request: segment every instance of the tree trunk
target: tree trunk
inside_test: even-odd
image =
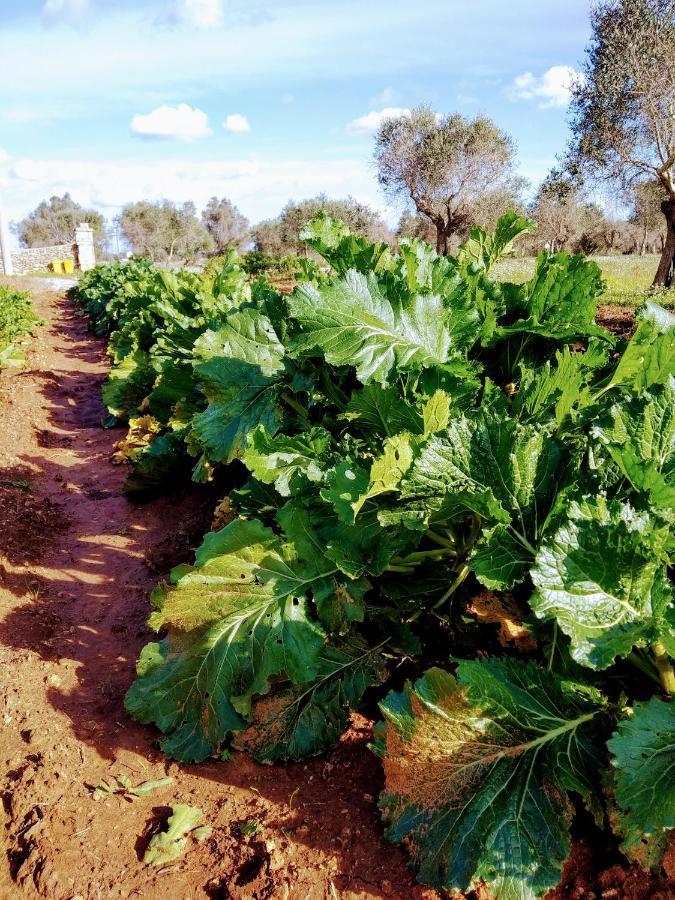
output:
[[[437,224],[436,227],[437,231],[436,250],[439,255],[447,256],[448,252],[448,229],[445,225],[441,226]]]
[[[671,287],[674,281],[675,271],[675,197],[661,202],[661,209],[666,219],[666,235],[660,262],[652,284],[653,287]]]
[[[640,257],[645,255],[647,239],[647,233],[648,231],[646,223],[643,228],[639,252]]]

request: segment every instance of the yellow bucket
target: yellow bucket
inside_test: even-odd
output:
[[[58,259],[51,260],[51,268],[54,273],[63,273],[63,261]]]
[[[74,269],[74,264],[73,260],[69,259],[65,259],[63,262],[63,271],[67,274],[73,273]]]

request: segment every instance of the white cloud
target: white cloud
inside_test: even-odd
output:
[[[176,0],[174,11],[174,18],[197,28],[204,29],[217,27],[223,24],[224,18],[224,0]]]
[[[10,154],[4,149],[5,148],[0,147],[0,163],[4,163],[9,161],[11,158]]]
[[[202,110],[192,107],[185,103],[181,103],[174,107],[166,105],[161,106],[147,114],[135,114],[131,121],[131,132],[143,138],[170,139],[190,141],[205,137],[213,133],[208,124],[208,117]]]
[[[391,107],[387,107],[379,111],[372,111],[349,122],[346,127],[349,132],[356,134],[372,134],[377,130],[385,119],[390,118],[397,118],[410,115],[410,109]]]
[[[245,133],[251,131],[251,126],[247,117],[238,113],[228,114],[223,123],[223,128],[227,131],[233,133]]]
[[[526,72],[516,77],[507,92],[511,100],[539,100],[539,108],[564,107],[568,105],[571,95],[571,88],[575,80],[580,77],[580,73],[571,67],[564,65],[557,65],[551,67],[538,78],[530,72]]]
[[[128,159],[110,159],[98,162],[61,159],[39,160],[20,158],[0,163],[0,186],[8,217],[19,221],[44,198],[69,191],[76,201],[86,206],[100,209],[107,218],[112,218],[124,204],[142,199],[154,201],[167,198],[175,202],[193,201],[202,209],[213,195],[229,197],[251,221],[276,216],[289,199],[298,200],[324,193],[333,198],[341,198],[348,194],[378,210],[393,224],[397,214],[385,205],[368,161],[339,158],[328,160],[324,157],[282,159],[269,158],[231,160],[157,159],[141,162]]]
[[[53,24],[58,24],[64,21],[71,22],[76,21],[85,15],[89,12],[89,0],[46,0],[41,11],[46,22]]]
[[[370,101],[374,105],[384,106],[393,102],[396,96],[396,93],[392,87],[387,86],[377,95]]]

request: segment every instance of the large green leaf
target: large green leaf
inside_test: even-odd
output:
[[[236,738],[236,747],[250,751],[259,761],[270,762],[303,759],[323,752],[336,743],[348,724],[350,708],[357,707],[366,689],[382,682],[385,672],[384,661],[378,648],[370,648],[361,640],[353,639],[334,646],[327,644],[321,652],[318,662],[316,680],[310,684],[271,692],[268,696],[257,700],[252,709],[252,721],[250,727]]]
[[[371,383],[352,393],[346,412],[346,418],[356,423],[361,430],[389,437],[404,431],[415,433],[422,433],[424,427],[422,417],[416,407],[402,397],[398,386],[384,387],[376,383]]]
[[[244,309],[230,313],[217,330],[205,332],[195,343],[194,354],[196,359],[207,360],[213,357],[232,357],[259,366],[265,376],[280,372],[283,366],[284,347],[280,342],[270,320],[255,309]]]
[[[609,423],[596,428],[595,433],[607,448],[613,460],[636,491],[645,492],[654,506],[672,514],[675,508],[675,381],[671,378],[666,384],[654,386],[638,398],[632,398],[620,404],[613,405],[609,413]]]
[[[469,264],[474,269],[488,272],[498,260],[512,251],[514,242],[519,236],[536,230],[536,223],[532,220],[521,216],[511,210],[499,218],[492,234],[488,234],[482,226],[475,226],[471,229],[468,240],[462,245],[458,258],[460,264]]]
[[[341,222],[321,213],[308,222],[300,233],[300,239],[304,241],[328,262],[338,274],[344,274],[351,269],[363,272],[388,270],[394,266],[394,259],[388,245],[383,242],[372,243],[362,235],[352,235],[350,230]]]
[[[278,388],[281,383],[280,376],[266,375],[259,366],[234,358],[215,357],[195,364],[195,374],[209,402],[208,407],[193,419],[191,443],[204,451],[212,463],[227,463],[242,455],[247,444],[248,436],[257,426],[262,425],[270,435],[276,432],[282,422],[282,413],[277,403]]]
[[[319,482],[323,480],[332,439],[330,433],[322,428],[316,427],[303,434],[293,437],[282,435],[272,436],[267,433],[263,426],[259,426],[249,434],[248,447],[243,456],[243,461],[256,479],[266,484],[274,484],[280,495],[286,497],[298,492],[310,482]]]
[[[195,567],[180,567],[175,574],[175,584],[154,592],[153,601],[157,608],[149,620],[154,629],[168,628],[168,635],[162,642],[148,645],[140,656],[138,678],[127,693],[126,709],[142,722],[154,722],[169,736],[161,743],[166,753],[184,761],[198,761],[217,751],[231,732],[242,729],[254,695],[267,693],[271,678],[282,676],[297,684],[314,680],[324,639],[323,629],[312,619],[305,596],[312,591],[325,592],[334,565],[322,557],[300,560],[293,543],[285,543],[258,522],[237,520],[219,532],[208,534],[197,554]]]
[[[618,362],[608,387],[620,386],[634,389],[638,393],[654,384],[664,383],[669,377],[675,374],[675,317],[656,303],[649,301],[638,311],[636,330]]]
[[[646,513],[636,513],[629,505],[616,502],[608,504],[600,497],[595,500],[571,503],[567,521],[541,545],[531,575],[537,589],[530,602],[535,614],[542,619],[555,619],[570,639],[572,656],[576,661],[596,669],[605,669],[619,656],[627,656],[636,645],[641,646],[657,640],[673,640],[666,614],[673,595],[664,574],[663,554],[668,535],[668,526],[658,524]]]
[[[624,848],[630,855],[640,857],[645,848],[645,843],[657,849],[657,858],[651,862],[658,862],[658,850],[663,851],[665,831],[675,827],[675,706],[654,696],[649,702],[636,703],[630,717],[621,721],[608,743],[613,769],[614,796],[621,813],[621,824],[625,835]]]
[[[423,882],[434,887],[466,891],[476,888],[482,879],[488,883],[494,897],[520,900],[541,896],[558,882],[562,865],[569,854],[569,827],[573,813],[566,792],[573,789],[592,803],[600,763],[594,718],[601,707],[598,695],[581,691],[531,662],[492,659],[459,663],[458,680],[440,669],[431,669],[413,686],[408,684],[402,694],[389,694],[381,706],[386,723],[378,729],[375,748],[383,757],[386,781],[380,804],[388,824],[387,835],[394,842],[405,841]]]
[[[521,288],[519,316],[516,322],[500,325],[495,331],[495,340],[518,334],[531,334],[559,340],[566,340],[579,336],[595,335],[611,341],[611,334],[594,323],[596,301],[603,288],[601,271],[596,263],[580,255],[572,256],[563,253],[552,255],[543,252],[538,259],[535,274],[532,280]]]
[[[366,503],[381,495],[390,493],[398,490],[402,479],[413,461],[413,450],[411,436],[405,433],[401,433],[390,438],[386,438],[383,444],[383,452],[371,463],[369,475],[361,466],[341,462],[327,474],[327,487],[322,490],[321,495],[328,502],[332,503],[338,516],[347,524],[352,524]]]
[[[112,367],[109,376],[102,389],[103,402],[111,414],[119,418],[126,418],[140,407],[141,403],[152,388],[156,375],[151,367],[148,354],[140,349],[128,355],[118,364]]]
[[[421,509],[427,516],[451,518],[473,513],[481,517],[489,528],[498,523],[508,524],[524,548],[528,546],[526,535],[536,524],[538,508],[546,501],[554,488],[560,449],[548,432],[533,425],[521,425],[515,419],[501,418],[488,411],[476,415],[453,418],[448,425],[446,435],[433,436],[425,443],[401,485],[402,515],[407,507]]]
[[[302,354],[317,349],[331,365],[355,366],[357,376],[362,383],[373,381],[385,384],[396,378],[399,371],[416,370],[445,362],[449,357],[452,345],[451,333],[447,325],[448,317],[439,296],[419,296],[412,298],[408,306],[394,306],[381,291],[376,277],[372,272],[367,276],[351,270],[341,279],[322,288],[306,285],[299,288],[289,299],[289,307],[301,330],[293,342],[294,352]]]

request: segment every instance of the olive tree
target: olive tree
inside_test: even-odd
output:
[[[74,241],[76,226],[82,222],[86,222],[92,226],[96,243],[102,242],[105,231],[105,221],[103,216],[94,210],[87,209],[73,200],[68,192],[61,197],[53,196],[47,201],[42,201],[33,212],[13,227],[21,245],[28,248],[70,243]]]
[[[160,263],[180,262],[185,263],[194,261],[200,253],[212,249],[213,240],[197,217],[195,203],[189,202],[178,205],[166,200],[157,203],[142,201],[126,205],[117,219],[122,233],[136,254]]]
[[[514,177],[515,148],[512,139],[485,115],[470,120],[458,114],[438,116],[428,106],[419,106],[406,115],[384,119],[375,138],[375,159],[380,184],[387,193],[395,197],[402,197],[433,224],[436,234],[436,245],[438,253],[447,254],[450,237],[466,230],[488,199],[515,198],[522,183]]]
[[[300,254],[307,253],[307,247],[299,238],[299,233],[309,220],[322,212],[331,217],[341,219],[355,234],[362,234],[372,241],[392,241],[392,236],[380,215],[368,206],[350,197],[335,200],[323,195],[297,202],[293,201],[288,202],[277,219],[263,221],[252,230],[256,249],[269,255]]]
[[[231,248],[241,251],[245,246],[249,237],[249,222],[231,202],[226,198],[219,199],[214,196],[208,202],[201,215],[202,221],[214,244],[214,251],[218,254],[222,254]]]
[[[572,87],[571,120],[573,135],[568,161],[571,170],[594,179],[613,180],[625,188],[643,181],[658,181],[665,194],[660,204],[666,224],[666,238],[661,259],[653,283],[668,286],[672,284],[675,255],[675,0],[601,0],[593,6],[591,14],[592,35],[582,76]]]
[[[662,236],[663,215],[661,209],[662,202],[668,198],[660,181],[644,181],[636,184],[630,198],[632,208],[630,220],[638,231],[637,250],[643,256],[649,245],[656,245],[655,236],[660,231]]]

